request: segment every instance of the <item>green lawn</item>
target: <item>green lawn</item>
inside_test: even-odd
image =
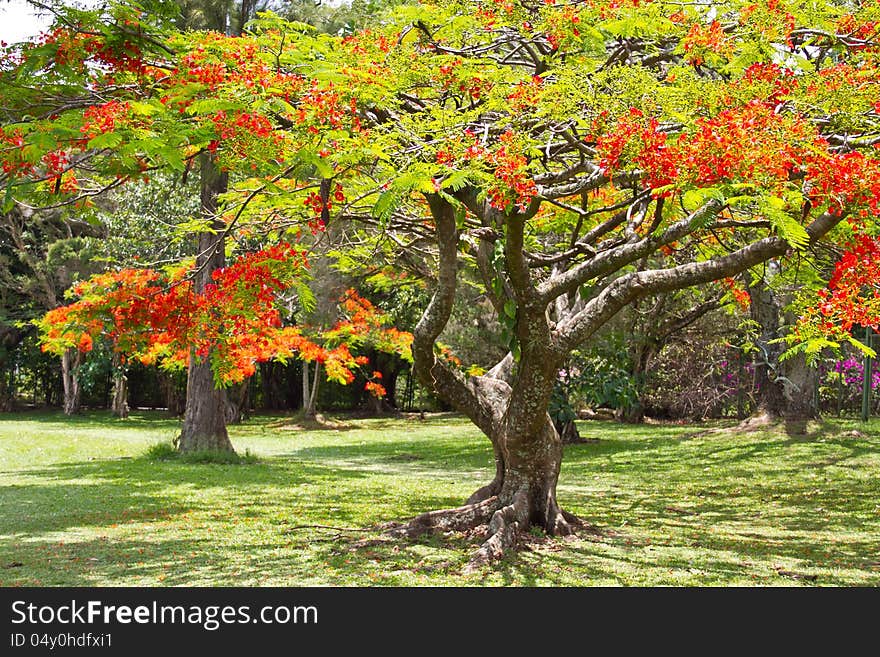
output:
[[[706,433],[706,426],[624,426],[601,422],[582,423],[582,433],[601,442],[567,447],[559,491],[560,502],[601,530],[572,539],[540,539],[483,572],[465,576],[460,573],[475,545],[462,536],[434,537],[415,542],[381,540],[380,533],[299,527],[308,524],[357,529],[457,504],[491,476],[489,443],[465,420],[444,415],[426,420],[340,420],[341,430],[302,431],[282,428],[284,418],[260,417],[230,431],[235,446],[260,456],[258,464],[206,465],[150,461],[142,456],[149,446],[174,436],[178,423],[147,412],[119,422],[97,413],[70,420],[55,414],[25,413],[1,417],[0,429],[0,585],[619,585],[880,585],[880,421],[864,427],[850,421],[816,425],[807,436],[786,435],[783,431]]]

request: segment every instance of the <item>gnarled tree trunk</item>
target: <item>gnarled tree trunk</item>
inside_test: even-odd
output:
[[[234,451],[226,430],[226,416],[227,404],[225,390],[216,386],[209,355],[198,354],[191,349],[187,381],[186,405],[182,430],[178,440],[178,447],[181,452],[212,450]],[[219,170],[210,155],[206,153],[201,156],[201,211],[204,217],[211,220],[211,231],[200,233],[198,237],[194,291],[201,295],[212,278],[212,273],[224,266],[225,258],[224,224],[217,216],[217,197],[227,189],[227,175]]]
[[[534,199],[526,208],[501,215],[475,189],[465,188],[456,196],[484,225],[469,236],[480,240],[480,252],[497,252],[493,243],[503,239],[503,272],[478,253],[481,275],[496,312],[512,317],[509,308],[513,305],[514,350],[521,353],[516,365],[511,354],[484,376],[470,378],[435,354],[436,342],[450,319],[456,292],[459,240],[455,208],[439,195],[425,195],[434,221],[438,254],[436,289],[413,333],[412,351],[415,371],[424,385],[465,415],[491,440],[496,464],[494,480],[474,493],[463,507],[429,512],[388,530],[393,534],[411,536],[426,532],[485,528],[486,539],[470,563],[473,567],[499,556],[532,526],[554,535],[571,533],[578,519],[560,509],[556,495],[562,452],[561,442],[547,412],[558,369],[570,353],[628,305],[650,295],[691,287],[740,273],[788,250],[788,243],[777,237],[768,237],[712,260],[652,270],[640,270],[614,277],[579,308],[571,309],[551,323],[548,305],[562,294],[576,294],[584,282],[616,272],[663,243],[668,243],[721,210],[720,202],[713,199],[666,229],[661,238],[633,236],[616,256],[596,256],[542,281],[534,279],[525,247],[525,224],[541,207]],[[806,227],[811,239],[818,239],[840,219],[825,213]]]
[[[471,568],[500,557],[506,549],[515,545],[520,534],[535,525],[552,535],[572,533],[570,522],[576,519],[560,509],[555,495],[562,457],[562,443],[547,411],[560,359],[550,351],[547,321],[543,306],[522,303],[517,332],[523,346],[519,362],[514,369],[511,354],[485,376],[466,378],[435,355],[434,343],[448,321],[454,301],[457,275],[456,254],[458,239],[452,206],[432,198],[430,202],[437,227],[440,266],[437,290],[414,332],[413,353],[415,371],[421,382],[471,418],[490,439],[495,456],[496,472],[493,481],[476,491],[463,507],[426,513],[392,531],[409,536],[431,531],[466,530],[486,525],[487,538],[472,559]],[[526,340],[533,335],[542,335],[546,340]]]
[[[65,351],[62,358],[63,408],[63,412],[67,415],[73,415],[78,414],[81,410],[81,389],[78,377],[78,369],[81,364],[82,354],[76,348],[70,348]]]

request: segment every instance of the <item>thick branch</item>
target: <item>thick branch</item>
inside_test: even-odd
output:
[[[767,237],[752,243],[732,253],[709,261],[693,262],[666,269],[641,271],[625,275],[617,279],[598,295],[587,303],[580,312],[560,323],[554,332],[554,348],[559,353],[568,352],[589,337],[625,306],[646,295],[681,289],[735,275],[771,258],[782,255],[792,247],[781,237]],[[814,243],[842,220],[843,215],[822,214],[806,230]]]
[[[414,338],[412,348],[415,370],[422,383],[439,394],[459,411],[465,414],[487,435],[491,435],[497,420],[490,405],[483,401],[485,394],[480,388],[506,386],[502,381],[487,380],[485,384],[472,376],[468,381],[447,363],[438,358],[434,351],[435,342],[444,329],[450,318],[454,302],[457,283],[457,253],[459,237],[452,206],[437,195],[428,195],[427,199],[435,222],[439,254],[437,286],[432,298],[413,332]]]
[[[591,279],[618,271],[624,266],[652,253],[662,245],[669,244],[687,235],[698,226],[706,223],[708,218],[718,213],[722,206],[719,200],[712,199],[690,215],[671,225],[658,237],[647,236],[636,242],[627,242],[613,249],[599,255],[547,280],[538,287],[538,293],[546,304],[559,295],[571,292]]]

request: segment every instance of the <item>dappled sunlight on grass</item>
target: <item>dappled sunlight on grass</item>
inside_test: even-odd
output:
[[[527,548],[480,572],[465,577],[460,571],[475,547],[475,540],[459,534],[411,541],[388,540],[377,527],[385,521],[406,519],[427,510],[458,505],[493,473],[489,442],[465,419],[447,416],[413,419],[339,419],[338,429],[286,430],[284,417],[262,416],[230,429],[235,446],[258,454],[258,463],[204,464],[150,460],[143,456],[151,445],[173,438],[178,423],[157,413],[138,413],[124,423],[99,412],[70,420],[57,414],[24,413],[0,420],[0,584],[7,585],[658,585],[879,585],[880,575],[880,423],[824,422],[802,437],[774,430],[740,434],[710,426],[649,425],[633,427],[606,422],[583,422],[582,435],[600,442],[567,447],[559,489],[559,501],[598,530],[567,539],[530,538]]]

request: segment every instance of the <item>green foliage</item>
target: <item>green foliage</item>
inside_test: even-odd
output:
[[[569,364],[562,377],[568,391],[567,398],[573,399],[592,407],[609,407],[615,409],[628,409],[635,405],[639,398],[641,382],[635,380],[630,371],[629,357],[626,346],[627,335],[619,331],[611,331],[593,346],[573,352]]]
[[[153,461],[165,461],[174,460],[178,458],[180,454],[176,447],[170,442],[163,441],[149,446],[145,452],[144,457]]]

